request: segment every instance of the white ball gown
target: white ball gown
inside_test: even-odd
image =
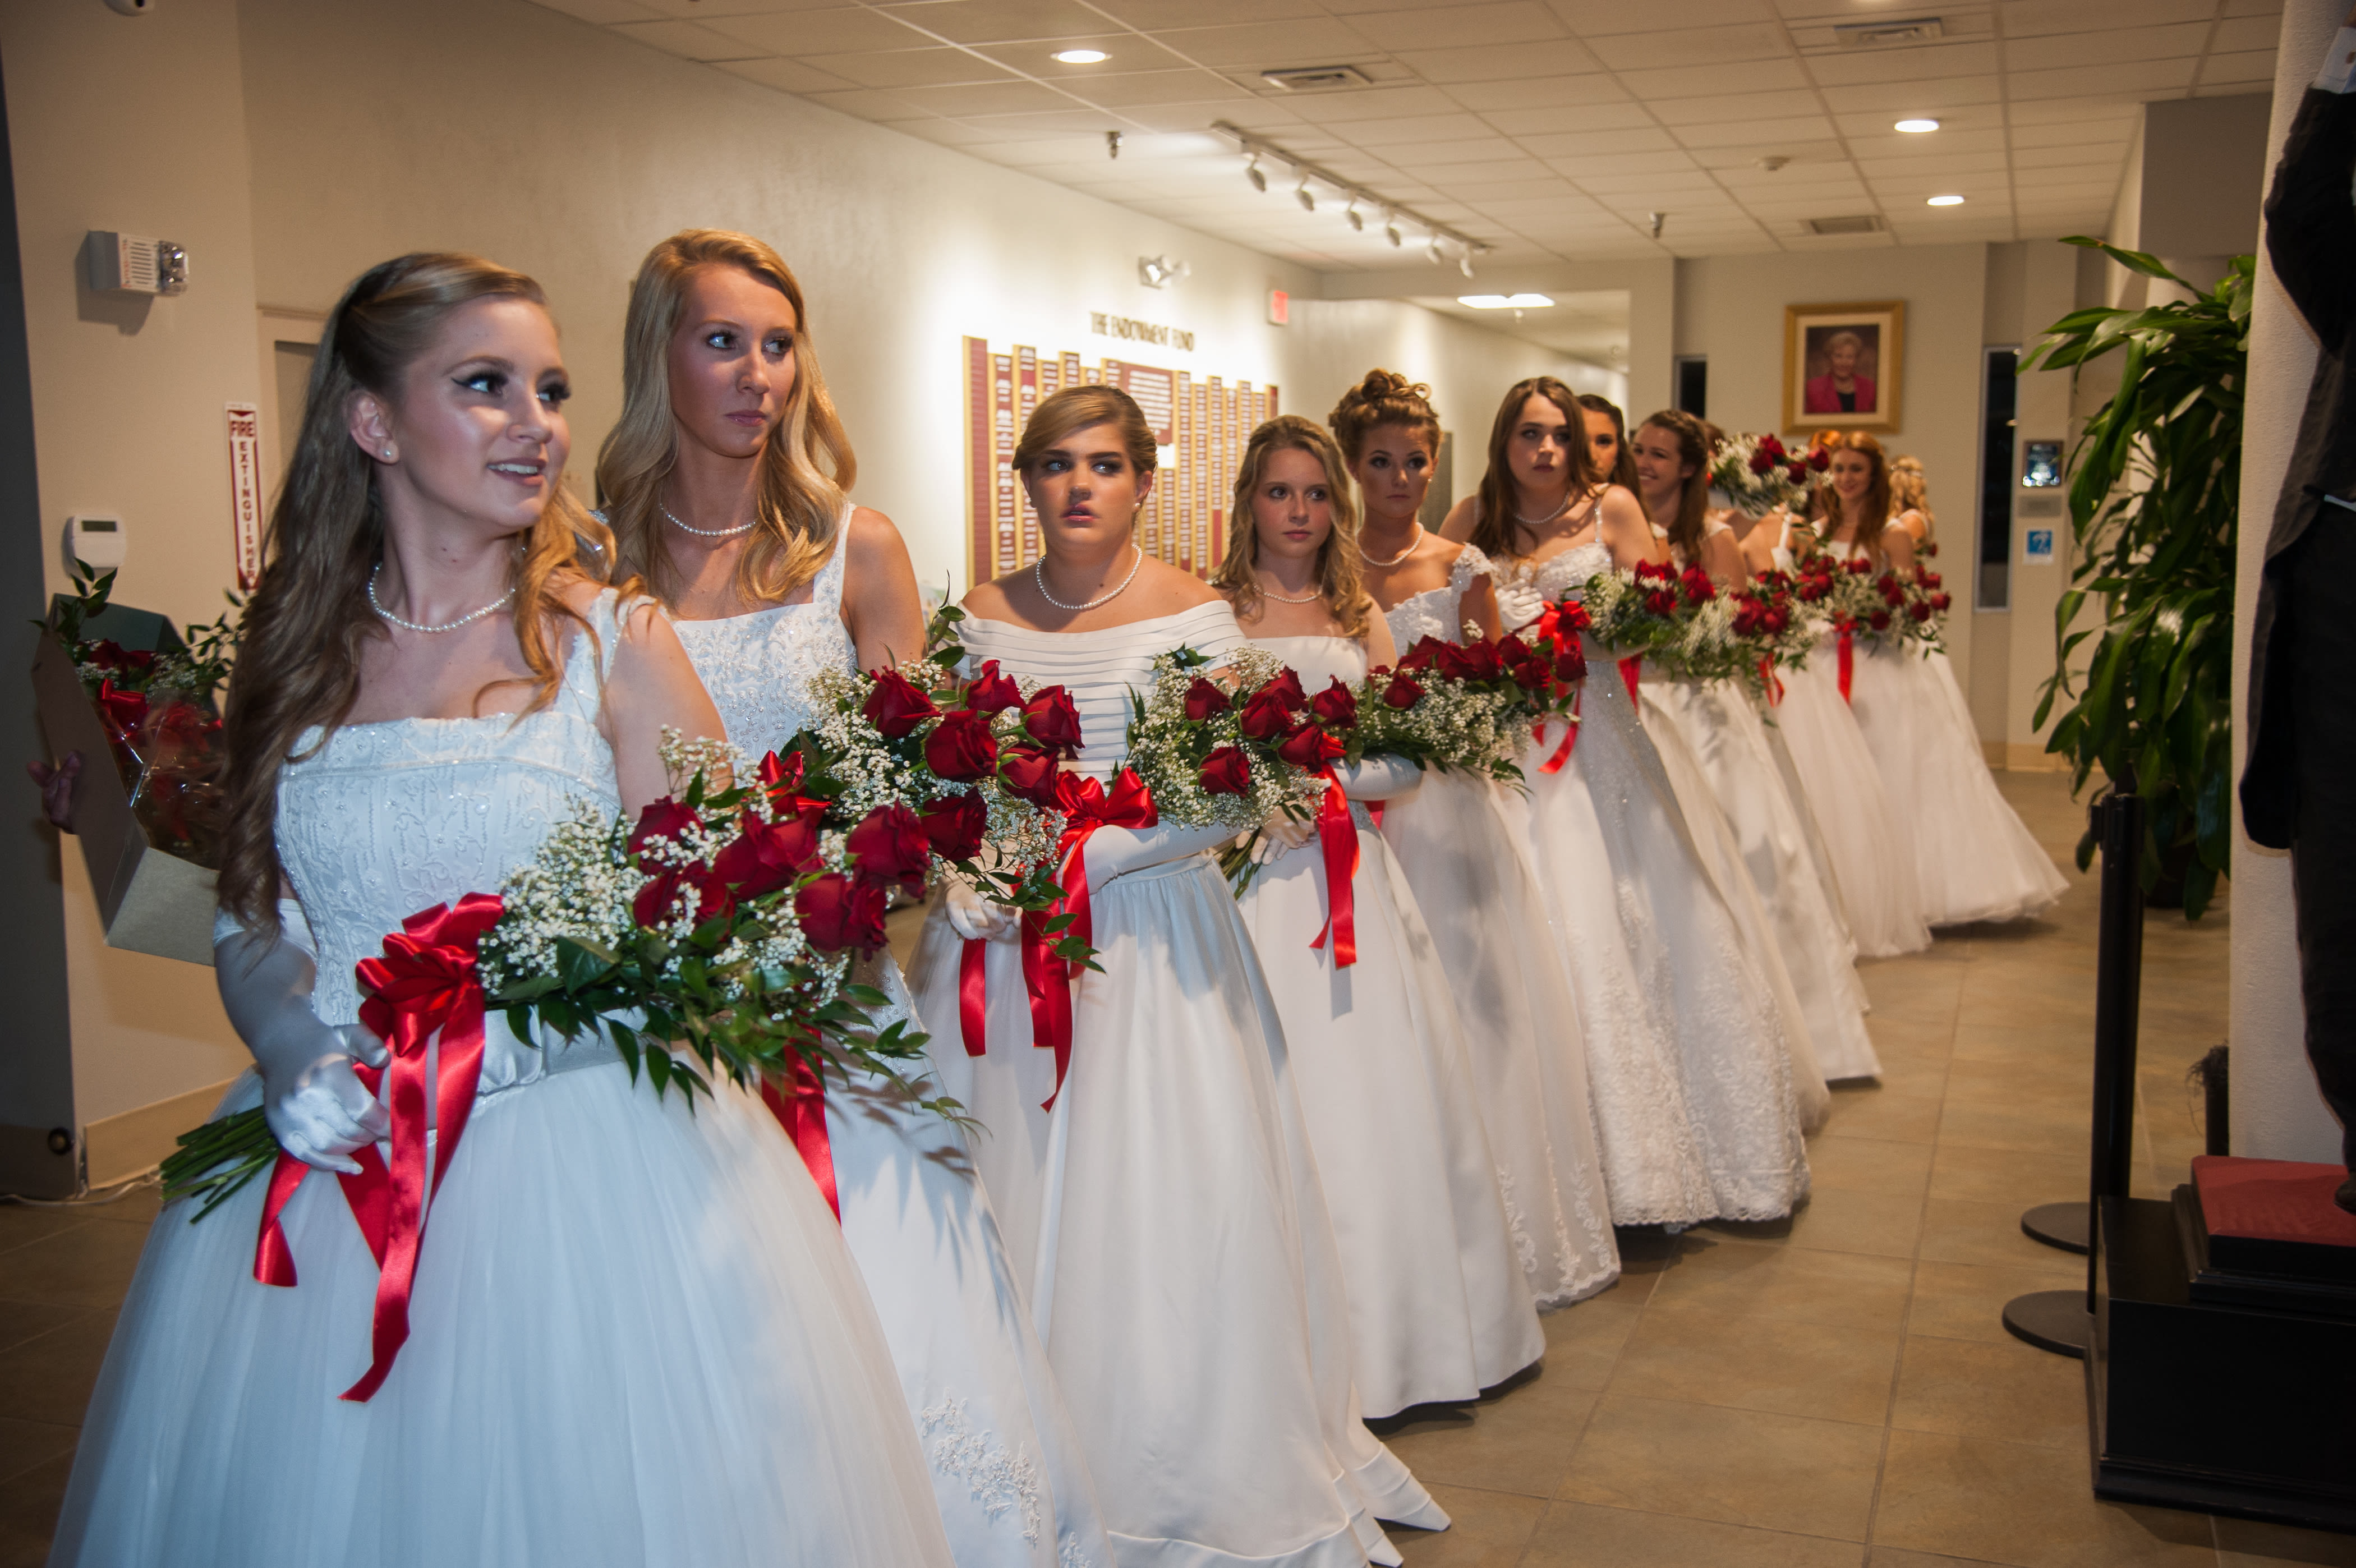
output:
[[[962,1133],[913,1104],[889,1080],[830,1069],[826,1083],[826,1121],[843,1233],[884,1326],[905,1400],[932,1467],[935,1495],[959,1568],[1110,1568],[1112,1559],[1080,1450]],[[808,683],[819,671],[855,669],[857,651],[841,617],[848,511],[832,555],[812,583],[809,601],[724,619],[674,623],[735,745],[757,758],[818,721]],[[876,1026],[905,1018],[918,1029],[897,963],[884,951],[867,979],[894,1000]]]
[[[1463,1026],[1469,1064],[1516,1252],[1539,1305],[1550,1310],[1592,1295],[1616,1282],[1621,1268],[1600,1163],[1584,1047],[1568,969],[1528,860],[1500,807],[1500,786],[1485,779],[1430,769],[1414,794],[1386,804],[1380,829],[1419,906],[1444,915],[1428,928],[1446,970]],[[1491,570],[1485,555],[1468,544],[1453,564],[1449,584],[1404,599],[1385,615],[1398,648],[1403,650],[1426,635],[1461,642],[1461,600],[1474,578]]]
[[[185,1203],[166,1207],[153,1227],[92,1399],[50,1562],[100,1568],[412,1568],[423,1563],[691,1567],[796,1562],[947,1568],[952,1562],[881,1329],[832,1218],[786,1135],[755,1098],[729,1089],[693,1108],[632,1079],[606,1043],[526,1047],[493,1018],[476,1108],[435,1199],[415,1278],[409,1339],[380,1391],[364,1405],[337,1398],[367,1366],[377,1270],[335,1179],[311,1172],[283,1215],[300,1284],[267,1287],[252,1276],[264,1184],[257,1180],[198,1225]],[[277,843],[320,950],[315,1006],[330,1024],[358,1017],[353,966],[412,913],[499,885],[582,800],[619,810],[612,753],[595,725],[604,672],[578,636],[554,704],[530,715],[348,725],[281,773]],[[608,660],[619,639],[610,591],[590,618]],[[248,1073],[223,1109],[257,1104],[259,1082]]]
[[[1524,755],[1530,791],[1520,811],[1541,886],[1571,961],[1613,1221],[1687,1225],[1707,1219],[1763,1220],[1786,1215],[1808,1192],[1807,1166],[1791,1054],[1767,987],[1748,961],[1733,917],[1705,868],[1655,750],[1610,653],[1582,636],[1590,665],[1574,748],[1558,772],[1544,771],[1561,737],[1557,725]],[[1521,569],[1549,599],[1558,599],[1612,565],[1608,548],[1593,541]]]
[[[1864,1021],[1866,995],[1854,966],[1855,947],[1824,885],[1757,710],[1748,693],[1733,681],[1671,680],[1649,663],[1640,682],[1640,710],[1648,732],[1659,746],[1679,800],[1708,857],[1714,843],[1730,843],[1731,853],[1710,857],[1721,888],[1740,915],[1739,880],[1746,876],[1792,997],[1783,1020],[1796,1047],[1804,1037],[1823,1080],[1877,1078],[1881,1070]],[[1704,821],[1723,822],[1725,837],[1703,835]],[[1809,1088],[1803,1075],[1800,1090],[1805,1109]],[[1731,532],[1721,521],[1711,532]]]
[[[1091,895],[1092,940],[1102,972],[1086,972],[1075,990],[1069,1074],[1056,1094],[1055,1053],[1034,1047],[1016,944],[985,943],[987,1053],[971,1057],[955,1036],[932,1038],[937,1076],[985,1127],[973,1149],[1089,1464],[1121,1568],[1318,1568],[1397,1559],[1373,1518],[1437,1529],[1447,1516],[1357,1417],[1342,1273],[1279,1022],[1258,958],[1213,857],[1198,853],[1119,875]],[[1079,769],[1108,780],[1124,756],[1130,689],[1148,685],[1153,658],[1184,644],[1217,660],[1243,644],[1232,611],[1223,601],[1101,631],[1054,635],[975,617],[963,623],[968,652],[1020,680],[1065,685],[1083,721]],[[957,1018],[961,944],[937,904],[927,921],[912,976],[921,1012]]]
[[[1355,1380],[1365,1413],[1382,1418],[1419,1403],[1469,1401],[1540,1359],[1545,1337],[1509,1231],[1448,974],[1416,901],[1363,805],[1352,803],[1359,864],[1352,885],[1356,962],[1336,968],[1333,940],[1310,947],[1329,918],[1327,866],[1316,839],[1258,867],[1237,905],[1259,954],[1277,1012],[1344,1268]],[[1339,636],[1255,639],[1294,670],[1312,694],[1336,679],[1354,688],[1367,672],[1365,643]]]
[[[1997,789],[1987,765],[1976,727],[1944,651],[1928,654],[1873,639],[1861,639],[1854,661],[1850,706],[1890,798],[1906,818],[1924,921],[1933,927],[2029,918],[2056,903],[2069,885]],[[1853,559],[1862,548],[1853,543],[1827,546],[1836,560]]]
[[[1829,632],[1818,640],[1803,666],[1781,671],[1782,696],[1769,714],[1803,790],[1799,800],[1813,815],[1836,880],[1840,907],[1859,956],[1877,959],[1923,950],[1932,944],[1910,834],[1884,783],[1849,703],[1839,690],[1837,645]],[[1773,555],[1779,567],[1789,572],[1794,566],[1788,519]]]

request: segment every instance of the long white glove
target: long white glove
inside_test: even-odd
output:
[[[1410,760],[1392,755],[1377,755],[1336,769],[1336,778],[1346,799],[1358,801],[1392,800],[1412,794],[1420,785],[1424,771]]]
[[[1167,825],[1145,830],[1133,830],[1109,826],[1098,828],[1086,841],[1083,851],[1088,887],[1093,894],[1116,876],[1215,848],[1239,836],[1234,827],[1185,827]]]
[[[1501,627],[1506,632],[1512,632],[1538,619],[1547,602],[1546,596],[1536,586],[1535,580],[1500,573],[1492,579]]]
[[[981,940],[1012,942],[1016,939],[1019,923],[1018,912],[987,899],[965,879],[952,872],[944,878],[944,908],[949,925],[959,938],[969,940]]]
[[[282,1148],[312,1167],[358,1175],[351,1153],[390,1135],[390,1115],[351,1071],[354,1058],[377,1067],[388,1058],[387,1047],[361,1025],[331,1026],[319,1020],[310,1003],[316,979],[316,957],[299,905],[286,899],[279,905],[283,932],[251,932],[225,913],[216,920],[215,941],[217,983],[228,1017],[253,1057],[262,1077],[264,1119]]]

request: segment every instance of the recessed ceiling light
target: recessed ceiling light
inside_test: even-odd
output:
[[[1090,48],[1072,48],[1055,53],[1051,58],[1057,62],[1070,65],[1086,65],[1102,62],[1109,57],[1105,51]]]
[[[1945,194],[1933,196],[1927,199],[1927,205],[1934,207],[1953,207],[1964,204],[1965,199],[1962,195]]]
[[[1458,303],[1471,308],[1486,310],[1494,309],[1520,309],[1547,307],[1555,304],[1549,295],[1535,293],[1522,293],[1509,295],[1474,295],[1459,296]]]
[[[1894,129],[1901,133],[1913,134],[1924,134],[1937,131],[1940,127],[1940,121],[1930,118],[1911,118],[1901,120],[1895,124]]]

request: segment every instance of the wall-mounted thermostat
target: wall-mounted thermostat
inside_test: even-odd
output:
[[[118,570],[125,562],[127,540],[123,518],[114,514],[75,514],[67,520],[64,544],[68,563],[79,561],[99,571]]]
[[[187,255],[178,242],[115,231],[91,231],[85,236],[84,261],[88,285],[93,291],[175,295],[184,293],[187,285]]]

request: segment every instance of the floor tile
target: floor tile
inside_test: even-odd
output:
[[[2013,1204],[2024,1208],[2042,1203],[2083,1199],[2089,1186],[2089,1161],[2083,1144],[2076,1148],[2037,1150],[1997,1149],[1942,1141],[1935,1150],[1928,1187],[1932,1197]]]
[[[1898,1337],[1894,1332],[1849,1329],[1829,1336],[1816,1324],[1769,1321],[1749,1324],[1742,1335],[1729,1335],[1719,1324],[1667,1314],[1646,1314],[1631,1338],[1611,1382],[1613,1393],[1689,1402],[1873,1424],[1883,1423],[1897,1359]]]
[[[0,1413],[26,1420],[79,1426],[112,1335],[115,1312],[91,1313],[59,1328],[0,1353]]]
[[[2002,1565],[1967,1560],[1950,1556],[1912,1552],[1882,1546],[1869,1548],[1865,1568],[2002,1568]]]
[[[1866,1534],[1884,1435],[1880,1427],[1612,1394],[1595,1408],[1558,1495],[1562,1499],[1862,1542]]]
[[[1515,1568],[1547,1505],[1543,1499],[1500,1492],[1433,1485],[1430,1494],[1451,1516],[1451,1527],[1446,1531],[1430,1532],[1387,1525],[1386,1530],[1409,1568]]]
[[[2083,1454],[2063,1461],[2050,1448],[1954,1435],[1892,1431],[1872,1530],[1874,1543],[2022,1568],[2215,1568],[2209,1520],[2202,1515],[2106,1503],[2093,1497]]]
[[[1392,1451],[1428,1486],[1433,1483],[1545,1498],[1559,1487],[1599,1391],[1559,1380],[1548,1371],[1492,1401],[1442,1412],[1411,1422],[1384,1439]]]
[[[2008,1264],[2032,1268],[2050,1267],[2054,1258],[2067,1255],[2029,1238],[2019,1230],[2019,1218],[2025,1205],[2018,1202],[1987,1202],[1933,1197],[1926,1202],[1919,1256],[1927,1261],[1965,1263]]]
[[[18,1203],[0,1203],[0,1254],[81,1226],[90,1221],[89,1213],[78,1208],[37,1207]]]
[[[1754,1322],[1782,1320],[1835,1327],[1890,1331],[1901,1327],[1906,1313],[1913,1265],[1905,1260],[1821,1251],[1727,1245],[1691,1256],[1661,1280],[1647,1308],[1648,1315],[1706,1318],[1731,1330]]]
[[[1896,1396],[1890,1419],[1892,1427],[2064,1448],[2083,1459],[2086,1443],[2084,1363],[2040,1350],[2008,1335],[2000,1340],[1966,1340],[1910,1336],[1902,1346]]]
[[[1558,1500],[1548,1508],[1523,1560],[1526,1568],[1859,1568],[1863,1550],[1856,1543]]]
[[[37,1336],[49,1332],[87,1315],[92,1308],[48,1303],[36,1303],[0,1299],[0,1352]]]
[[[89,1307],[113,1306],[126,1291],[146,1238],[145,1227],[84,1222],[18,1247],[5,1255],[5,1292],[11,1299]]]
[[[1925,1261],[1917,1263],[1906,1326],[1910,1336],[1988,1342],[2013,1342],[2001,1322],[2002,1307],[2014,1297],[2033,1292],[2084,1287],[2084,1259],[2048,1248],[2051,1264],[1963,1264]]]
[[[2310,1530],[2285,1525],[2220,1517],[2214,1520],[2220,1568],[2356,1568],[2356,1536]]]
[[[1540,1321],[1547,1341],[1544,1365],[1547,1376],[1558,1382],[1594,1389],[1604,1388],[1654,1287],[1655,1275],[1646,1272],[1596,1297],[1545,1316]]]
[[[0,1568],[39,1568],[46,1561],[53,1530],[71,1469],[71,1455],[60,1455],[0,1486]]]
[[[1837,1093],[1825,1131],[1826,1134],[1927,1144],[1936,1138],[1940,1107],[1938,1100],[1891,1094],[1877,1089],[1847,1090]]]
[[[79,1438],[79,1425],[27,1421],[0,1415],[0,1485],[59,1456],[73,1453]]]
[[[1947,1100],[1937,1125],[1940,1144],[1968,1144],[1990,1149],[2037,1153],[2060,1152],[2086,1147],[2091,1123],[2090,1101],[2080,1100],[2029,1101],[2008,1106],[1993,1106]]]

